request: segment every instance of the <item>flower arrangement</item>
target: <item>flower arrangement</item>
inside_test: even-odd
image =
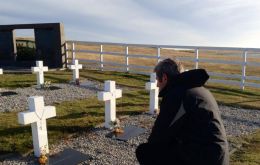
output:
[[[51,81],[45,81],[44,84],[41,85],[41,89],[49,89],[51,85]]]
[[[48,159],[46,151],[46,145],[41,149],[41,153],[39,158],[38,161],[40,165],[46,165],[48,163]]]
[[[113,132],[113,133],[117,135],[120,134],[124,133],[124,131],[120,125],[120,121],[118,118],[114,121],[111,121],[110,125],[112,126]]]

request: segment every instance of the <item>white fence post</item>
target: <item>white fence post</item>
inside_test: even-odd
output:
[[[126,68],[126,72],[129,72],[129,63],[128,50],[128,46],[126,46],[125,49],[125,58]]]
[[[103,46],[101,43],[100,48],[100,70],[103,71],[103,66],[104,68],[103,61]]]
[[[241,85],[242,90],[244,90],[245,87],[246,73],[247,57],[247,52],[246,49],[243,53],[243,57],[242,70]]]
[[[161,62],[160,61],[160,47],[158,47],[157,50],[157,63]]]
[[[196,56],[195,63],[195,69],[198,69],[199,61],[199,49],[197,49],[199,48],[195,49],[195,58]]]
[[[65,61],[66,65],[65,63],[66,69],[68,66],[68,49],[67,51],[68,47],[68,45],[69,44],[65,43]]]
[[[76,58],[75,55],[76,57],[75,50],[75,43],[73,41],[72,46],[72,61],[76,59]]]

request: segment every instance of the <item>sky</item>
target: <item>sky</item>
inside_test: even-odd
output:
[[[60,22],[64,24],[66,40],[92,41],[99,42],[128,43],[137,44],[175,45],[188,46],[210,46],[233,47],[243,47],[260,48],[260,0],[7,0],[0,0],[0,25],[11,24],[44,23],[51,23]],[[15,30],[17,36],[28,36],[33,35],[33,30]]]

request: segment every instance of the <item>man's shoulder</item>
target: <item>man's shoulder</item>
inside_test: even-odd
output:
[[[189,106],[204,108],[210,110],[214,109],[218,109],[218,106],[216,101],[214,97],[210,91],[204,87],[202,86],[203,87],[198,87],[192,88],[187,90],[183,99],[185,104]]]
[[[210,91],[203,86],[199,87],[196,87],[188,89],[185,91],[185,96],[188,97],[212,97],[212,95]]]

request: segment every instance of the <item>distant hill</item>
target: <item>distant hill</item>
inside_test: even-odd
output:
[[[35,41],[35,38],[31,37],[16,37],[16,40],[29,41]]]

